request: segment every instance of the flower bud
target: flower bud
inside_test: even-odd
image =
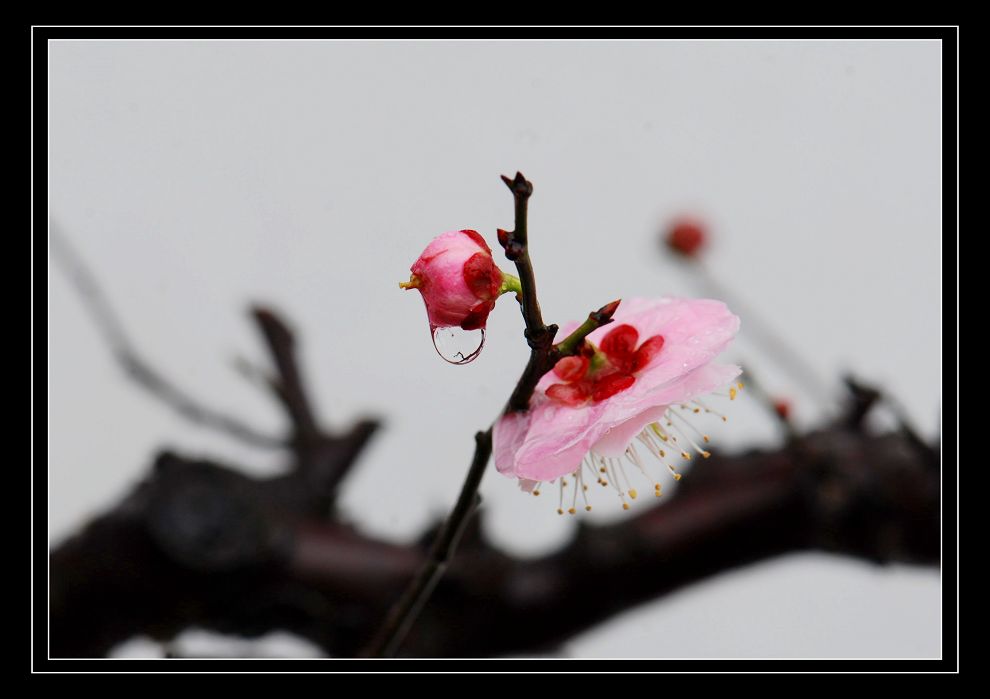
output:
[[[689,258],[697,257],[699,252],[707,243],[705,231],[701,223],[696,220],[683,218],[674,222],[668,230],[665,240],[666,245],[674,252]]]
[[[487,318],[503,288],[504,275],[495,264],[489,246],[475,230],[460,230],[443,233],[432,240],[410,269],[412,273],[409,282],[399,284],[404,289],[418,288],[425,303],[430,325],[435,328],[457,326],[465,330],[473,330],[484,328]]]

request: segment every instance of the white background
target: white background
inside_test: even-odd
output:
[[[342,490],[344,512],[371,534],[407,541],[451,505],[472,451],[472,433],[494,419],[526,359],[521,320],[509,296],[491,316],[486,348],[475,364],[454,368],[435,356],[419,295],[396,288],[429,238],[445,230],[474,227],[495,246],[495,227],[512,228],[511,197],[497,177],[521,169],[535,184],[530,221],[531,249],[547,321],[564,322],[619,296],[703,293],[688,273],[659,250],[656,234],[673,215],[688,211],[706,217],[716,239],[708,261],[715,276],[778,330],[833,386],[846,369],[879,384],[902,401],[925,436],[937,435],[940,403],[941,49],[937,42],[54,42],[50,48],[50,209],[54,220],[91,264],[144,355],[207,402],[277,432],[285,423],[275,404],[232,369],[235,356],[268,361],[245,313],[250,300],[272,303],[299,328],[308,378],[326,422],[343,426],[360,414],[380,414],[387,422]],[[939,573],[931,569],[886,567],[806,553],[778,559],[718,577],[621,616],[567,644],[569,656],[706,657],[932,657],[941,653]],[[235,463],[257,474],[277,472],[281,459],[187,424],[124,380],[64,276],[50,267],[50,527],[54,544],[133,487],[162,446]],[[526,555],[549,551],[569,537],[576,521],[556,516],[552,501],[525,496],[492,469],[482,486],[489,534],[500,545]],[[757,371],[774,391],[794,397],[801,425],[818,423],[822,411],[749,339],[744,331],[728,357]],[[716,449],[772,444],[775,428],[750,399],[734,402],[729,423],[714,433]],[[256,652],[299,653],[299,645],[278,635]],[[594,522],[624,516],[610,498],[599,496]],[[158,652],[151,645],[132,644],[119,652]]]

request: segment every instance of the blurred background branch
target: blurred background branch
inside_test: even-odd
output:
[[[732,568],[792,551],[823,550],[880,563],[905,562],[934,566],[939,564],[939,469],[936,449],[922,449],[901,433],[872,435],[856,424],[841,423],[799,437],[782,449],[710,458],[667,501],[617,525],[579,527],[576,537],[558,552],[536,559],[519,559],[496,549],[483,537],[483,525],[475,517],[446,576],[442,579],[399,654],[410,656],[490,656],[552,650],[569,637],[635,605]],[[253,479],[230,467],[166,452],[159,454],[152,473],[113,510],[99,517],[51,553],[51,650],[54,657],[102,656],[116,644],[140,633],[163,641],[192,626],[250,637],[281,628],[311,639],[332,656],[354,655],[425,558],[435,530],[426,532],[416,545],[400,546],[369,537],[342,522],[325,518],[319,498],[311,498],[301,470],[276,479]]]
[[[413,545],[396,545],[365,535],[333,514],[334,495],[379,423],[366,418],[340,434],[320,428],[294,353],[295,340],[287,322],[271,309],[256,307],[251,311],[273,358],[277,376],[267,381],[292,419],[287,439],[258,439],[258,445],[284,444],[293,458],[290,472],[273,478],[253,478],[236,466],[160,452],[151,473],[120,502],[51,552],[51,651],[54,658],[103,656],[117,644],[141,633],[165,641],[192,626],[250,637],[281,629],[302,635],[334,656],[354,656],[427,556],[440,527],[431,528]],[[480,518],[470,520],[459,551],[398,654],[409,656],[489,656],[551,651],[575,634],[633,606],[721,572],[762,559],[800,550],[823,550],[879,563],[902,562],[938,566],[940,550],[940,486],[938,446],[926,444],[905,422],[899,431],[882,434],[869,430],[864,419],[885,398],[879,390],[847,378],[847,402],[840,419],[803,434],[792,432],[782,447],[712,458],[683,481],[674,496],[630,519],[607,526],[580,525],[574,538],[557,552],[526,560],[501,551],[486,539]],[[90,273],[61,238],[53,248],[129,376],[189,419],[241,436],[258,432],[189,399],[138,357]]]

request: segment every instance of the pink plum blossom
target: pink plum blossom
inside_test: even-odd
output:
[[[589,333],[583,354],[564,358],[538,382],[528,411],[505,414],[494,428],[494,450],[496,469],[504,475],[518,478],[524,490],[533,490],[537,483],[575,475],[575,488],[584,481],[583,468],[589,465],[601,484],[608,478],[618,487],[617,459],[625,458],[642,470],[644,464],[633,443],[638,436],[641,447],[663,462],[668,448],[690,459],[689,447],[706,457],[709,453],[696,444],[709,439],[681,421],[687,417],[673,410],[733,381],[740,373],[740,367],[713,362],[727,346],[738,332],[739,320],[719,300],[663,299],[629,299],[622,302],[613,317],[613,323]],[[562,327],[557,337],[565,337],[579,325],[573,322]],[[685,411],[689,414],[708,408],[695,407]],[[636,491],[629,487],[628,494],[635,498]]]
[[[430,325],[434,328],[456,326],[466,330],[484,328],[488,316],[500,294],[503,282],[503,274],[495,264],[489,246],[475,230],[460,230],[443,233],[432,240],[411,267],[410,282],[399,283],[402,288],[419,290],[425,303]]]

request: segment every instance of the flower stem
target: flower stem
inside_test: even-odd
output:
[[[503,280],[499,291],[499,295],[511,292],[516,294],[520,299],[523,292],[521,280],[517,277],[502,271]]]
[[[622,300],[616,300],[595,311],[591,312],[585,322],[563,340],[555,345],[555,349],[559,357],[569,356],[577,353],[580,349],[586,336],[598,328],[612,322],[612,317]]]

